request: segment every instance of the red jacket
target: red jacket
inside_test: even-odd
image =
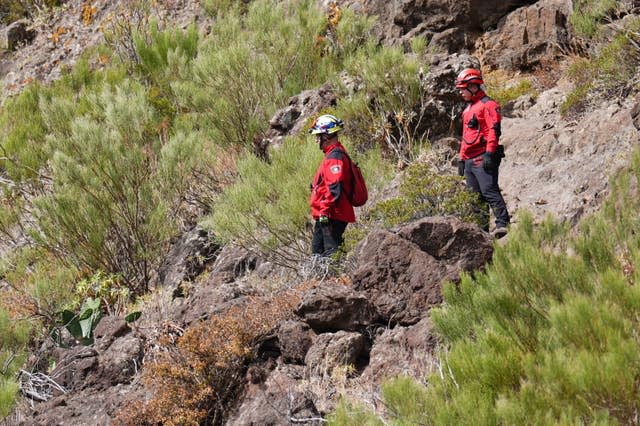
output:
[[[462,120],[463,127],[462,132],[462,139],[460,147],[460,159],[465,160],[477,157],[486,151],[491,153],[495,152],[498,146],[501,129],[501,117],[499,104],[487,96],[483,91],[479,91],[476,95],[463,111]]]
[[[346,195],[351,189],[351,171],[348,157],[342,154],[346,151],[339,141],[324,149],[325,156],[317,171],[313,181],[310,201],[311,213],[314,219],[318,219],[321,216],[326,216],[332,219],[350,223],[355,221],[355,213]]]

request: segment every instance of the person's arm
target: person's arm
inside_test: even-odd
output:
[[[343,156],[342,158],[330,158],[325,160],[323,164],[323,184],[325,187],[325,196],[322,203],[321,212],[324,216],[329,216],[330,207],[337,205],[341,196],[343,196],[344,189],[342,181],[345,175],[346,163]]]
[[[485,133],[486,147],[486,151],[492,154],[496,152],[501,134],[501,116],[499,104],[492,100],[490,100],[485,105],[484,110],[484,116],[487,129]]]

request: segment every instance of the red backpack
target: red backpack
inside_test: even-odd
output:
[[[338,152],[345,156],[350,164],[351,174],[351,189],[350,193],[346,194],[349,201],[352,206],[357,207],[363,206],[368,201],[368,190],[364,178],[360,169],[357,164],[352,161],[348,154],[340,149],[335,149],[331,152]]]

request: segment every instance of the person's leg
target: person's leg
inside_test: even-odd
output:
[[[348,223],[340,221],[330,219],[328,224],[323,226],[323,237],[324,251],[323,255],[328,257],[333,255],[337,251],[343,240],[342,237]]]
[[[485,232],[489,232],[489,223],[490,217],[489,204],[482,192],[480,183],[477,176],[479,168],[482,169],[482,161],[478,162],[477,159],[481,157],[465,161],[465,173],[466,183],[472,192],[477,193],[480,199],[480,205],[478,208],[474,208],[475,212],[481,220],[480,226]]]
[[[510,217],[504,200],[501,193],[498,183],[498,178],[499,174],[498,169],[492,172],[488,172],[482,167],[474,168],[473,173],[478,183],[480,191],[483,197],[490,205],[495,217],[495,223],[497,228],[503,228],[509,225],[510,221]]]
[[[325,250],[324,245],[324,235],[323,230],[324,226],[320,224],[317,220],[314,225],[312,237],[312,254],[319,255],[323,255]]]

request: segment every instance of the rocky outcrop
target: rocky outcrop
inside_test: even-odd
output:
[[[614,100],[601,102],[599,106],[576,120],[567,120],[560,118],[558,110],[571,86],[562,80],[558,86],[542,93],[537,99],[536,103],[519,117],[507,118],[503,120],[502,142],[505,146],[505,157],[500,170],[501,187],[508,207],[512,212],[522,209],[532,213],[536,221],[540,221],[549,213],[575,224],[580,218],[596,209],[607,194],[609,178],[627,163],[640,138],[633,120],[633,108],[635,103],[632,99],[622,102]]]
[[[556,63],[558,59],[566,54],[570,47],[568,19],[572,9],[572,2],[568,0],[542,0],[531,6],[521,8],[511,13],[503,20],[499,24],[497,28],[482,35],[476,42],[475,54],[482,58],[483,65],[489,69],[496,69],[512,71],[528,71],[542,66]]]
[[[203,271],[206,264],[214,259],[220,247],[215,241],[210,232],[197,226],[196,228],[186,232],[173,244],[158,271],[160,285],[170,288],[177,292],[180,292],[180,284],[184,281],[191,281]]]
[[[431,42],[429,48],[446,53],[452,53],[472,49],[475,39],[483,32],[495,27],[501,19],[510,12],[522,6],[533,4],[536,0],[492,0],[488,1],[472,0],[406,0],[399,2],[390,2],[383,0],[348,0],[343,3],[358,12],[379,16],[375,30],[381,40],[388,44],[396,44],[401,43],[417,35],[425,35]]]
[[[267,148],[270,146],[279,147],[286,136],[298,134],[304,130],[305,125],[310,126],[309,120],[323,109],[336,105],[336,96],[330,84],[326,84],[315,90],[308,90],[290,98],[287,106],[276,113],[273,118],[269,121],[269,128],[264,136],[254,143],[254,149],[259,156],[267,157]]]
[[[323,392],[307,392],[308,405],[301,404],[311,413],[326,414],[337,402],[329,396],[335,391],[334,377],[375,387],[385,378],[431,362],[437,341],[427,316],[430,308],[441,302],[441,286],[444,281],[458,281],[461,272],[479,268],[490,260],[493,249],[489,236],[474,225],[465,224],[454,218],[435,217],[418,220],[390,231],[374,231],[357,246],[352,260],[356,264],[350,285],[339,280],[325,282],[305,294],[296,310],[299,320],[282,323],[269,344],[271,356],[277,357],[271,371],[264,372],[264,365],[258,375],[251,366],[244,399],[230,424],[253,424],[259,416],[252,410],[261,410],[262,415],[271,420],[267,424],[285,424],[293,418],[291,400],[302,389],[320,386]],[[267,407],[266,395],[271,403]]]

